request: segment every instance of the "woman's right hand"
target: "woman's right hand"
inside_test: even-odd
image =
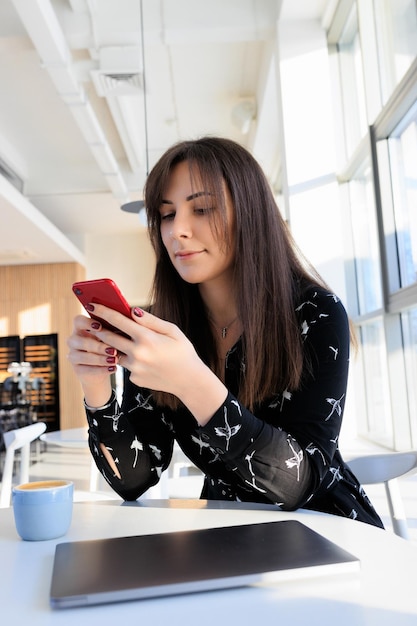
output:
[[[95,336],[95,331],[101,330],[101,324],[95,320],[85,316],[79,315],[74,318],[73,332],[67,340],[67,344],[69,348],[68,358],[83,388],[86,402],[89,406],[101,406],[107,402],[111,394],[110,376],[116,369],[118,354],[115,348],[101,341]]]

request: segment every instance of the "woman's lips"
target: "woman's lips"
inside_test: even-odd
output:
[[[175,253],[175,257],[180,260],[187,260],[193,258],[198,255],[202,253],[202,251],[200,250],[182,250]]]

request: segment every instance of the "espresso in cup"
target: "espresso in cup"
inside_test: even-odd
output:
[[[53,539],[65,535],[71,524],[73,500],[73,482],[66,480],[48,480],[25,483],[12,488],[12,500],[16,529],[22,539],[32,541]]]

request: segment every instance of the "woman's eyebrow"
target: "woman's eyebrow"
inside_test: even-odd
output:
[[[186,201],[190,201],[198,197],[204,196],[206,195],[208,196],[213,195],[209,192],[204,191],[200,191],[192,194],[186,197]],[[165,199],[162,199],[161,202],[163,204],[173,204],[173,202],[169,200]]]
[[[201,191],[191,194],[191,195],[186,197],[186,200],[189,201],[195,198],[200,197],[206,195],[213,195],[209,192],[205,191]]]

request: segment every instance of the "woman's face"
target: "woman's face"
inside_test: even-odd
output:
[[[218,233],[222,232],[220,217],[213,197],[213,204],[209,203],[210,193],[203,187],[199,176],[193,176],[193,182],[191,181],[188,161],[183,161],[173,168],[163,195],[163,200],[160,208],[161,222],[161,235],[163,243],[176,270],[185,281],[195,284],[207,283],[222,278],[231,280],[235,248],[233,238],[230,246],[226,245],[223,239],[219,239],[214,226],[218,218]],[[224,184],[227,226],[230,233],[234,228],[234,210],[228,190]]]

